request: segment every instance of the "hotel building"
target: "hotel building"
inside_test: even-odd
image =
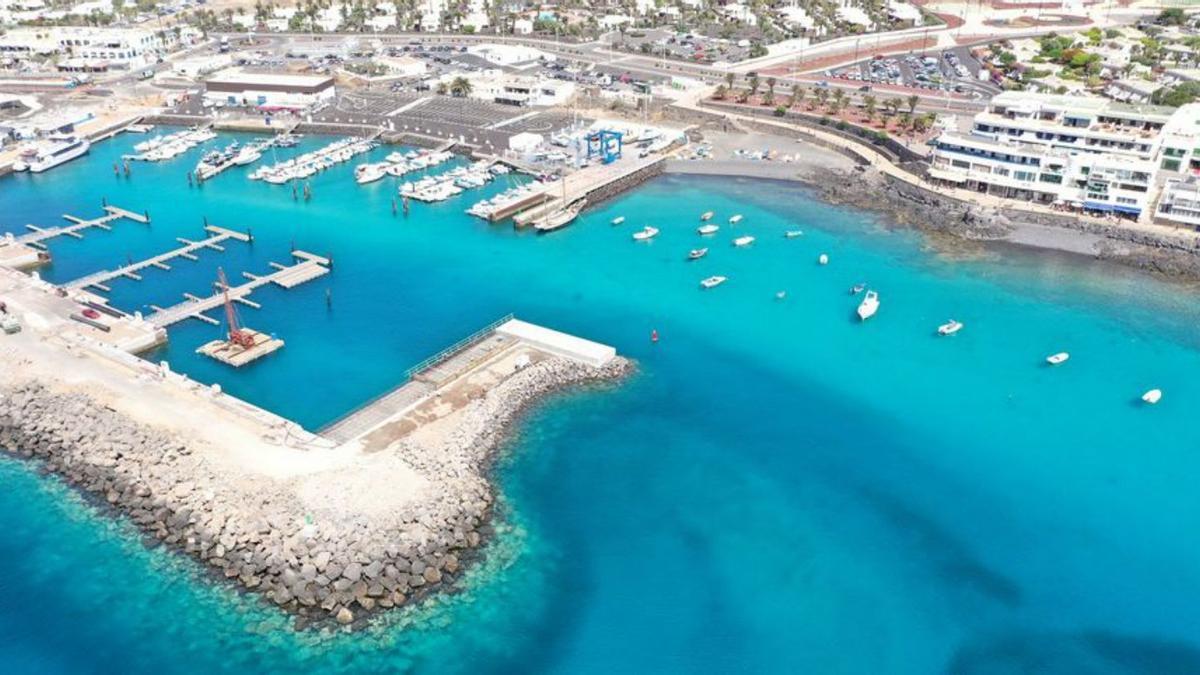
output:
[[[1177,108],[1119,103],[1102,99],[1007,91],[994,97],[985,111],[976,115],[970,134],[944,133],[933,141],[930,174],[934,180],[1001,197],[1074,207],[1095,212],[1111,212],[1139,218],[1150,213],[1159,188],[1166,179],[1200,171],[1200,104]]]

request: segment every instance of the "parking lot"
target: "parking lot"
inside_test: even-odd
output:
[[[706,64],[722,61],[727,62],[737,62],[749,58],[752,42],[748,37],[736,35],[728,39],[710,37],[696,32],[679,32],[662,29],[629,29],[622,36],[615,32],[602,37],[603,42],[612,44],[615,48],[649,56],[669,58]]]
[[[952,91],[960,93],[976,93],[982,96],[990,96],[1000,91],[999,87],[989,81],[981,80],[979,76],[982,66],[965,47],[921,54],[910,54],[898,57],[875,57],[844,68],[828,71],[827,75],[832,78],[872,84],[891,84],[933,91]]]

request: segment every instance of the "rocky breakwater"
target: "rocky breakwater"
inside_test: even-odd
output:
[[[504,429],[532,402],[560,388],[618,378],[628,372],[630,363],[620,358],[600,369],[559,358],[548,358],[510,375],[457,411],[374,451],[340,448],[348,457],[316,470],[280,477],[246,472],[197,438],[182,438],[168,429],[146,425],[105,404],[105,391],[90,389],[86,393],[56,381],[0,378],[0,448],[41,465],[100,504],[130,519],[153,541],[201,560],[211,572],[295,614],[300,625],[334,621],[351,624],[439,589],[450,589],[487,536],[494,494],[487,474]]]

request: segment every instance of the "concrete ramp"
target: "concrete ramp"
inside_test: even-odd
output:
[[[512,319],[496,328],[497,333],[513,337],[550,353],[597,367],[606,365],[616,357],[616,349],[612,347],[516,319]]]

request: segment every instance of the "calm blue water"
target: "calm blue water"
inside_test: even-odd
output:
[[[281,614],[202,580],[198,566],[163,551],[145,549],[129,526],[108,522],[56,482],[11,459],[0,463],[0,670],[7,672],[224,672],[611,673],[615,672],[1060,673],[1200,672],[1200,511],[1195,488],[1200,432],[1194,422],[1200,387],[1195,292],[1101,264],[1021,251],[943,258],[910,233],[888,232],[862,214],[824,206],[793,185],[668,176],[600,207],[563,232],[541,238],[463,215],[474,195],[392,216],[390,182],[356,187],[348,164],[315,178],[312,202],[293,202],[289,188],[252,183],[237,168],[197,189],[184,178],[199,151],[165,165],[135,165],[133,179],[113,178],[110,164],[138,138],[100,144],[89,158],[41,175],[0,180],[0,231],[57,223],[60,213],[97,214],[101,200],[152,214],[152,226],[120,221],[113,230],[51,244],[57,262],[43,273],[57,282],[172,247],[176,236],[199,238],[202,221],[255,231],[256,241],[113,285],[113,303],[130,311],[208,291],[220,265],[232,277],[286,260],[290,246],[334,255],[335,273],[298,289],[256,291],[262,310],[241,309],[245,324],[284,337],[286,349],[237,373],[192,354],[220,330],[197,322],[179,325],[157,358],[315,429],[399,382],[407,367],[505,312],[611,344],[640,362],[639,375],[615,389],[571,394],[542,405],[521,427],[498,471],[506,501],[502,531],[462,593],[398,613],[360,635],[293,633]],[[708,258],[685,263],[701,210],[746,217],[711,240]],[[848,287],[861,280],[881,291],[879,316],[859,326]],[[645,221],[664,230],[651,244],[634,244],[628,235]],[[952,316],[967,325],[955,338],[936,338],[933,328]],[[712,273],[731,277],[724,287],[701,293],[697,282]],[[1061,369],[1044,367],[1044,356],[1064,349],[1073,359]],[[1153,409],[1135,402],[1151,386],[1166,393]],[[759,238],[751,248],[734,250],[728,241],[743,231]]]

